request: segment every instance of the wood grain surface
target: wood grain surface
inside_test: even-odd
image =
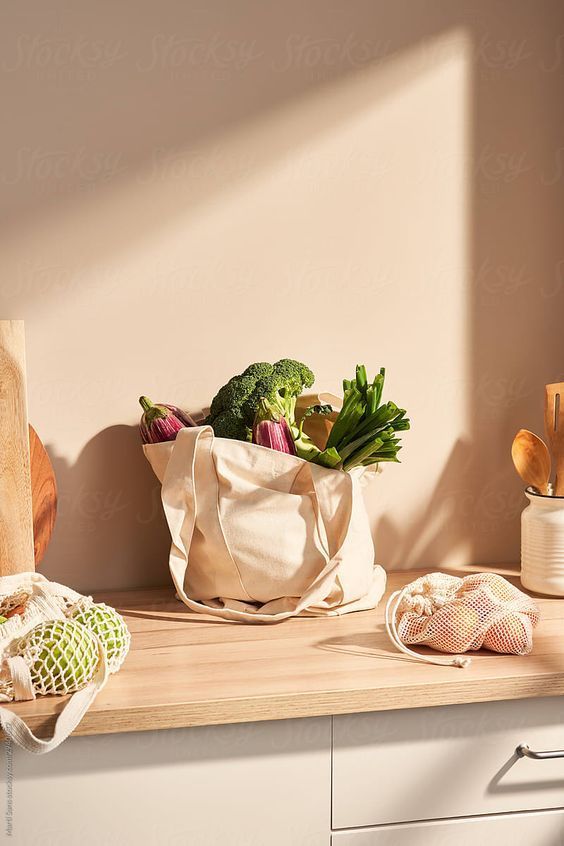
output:
[[[383,626],[384,600],[376,610],[337,617],[293,619],[277,625],[260,625],[229,623],[190,612],[175,599],[171,588],[110,593],[97,597],[123,612],[132,633],[132,649],[122,670],[110,680],[75,732],[83,735],[421,707],[426,706],[564,695],[564,600],[539,598],[543,618],[535,631],[533,653],[528,656],[506,656],[484,651],[473,653],[472,665],[466,669],[425,665],[397,653],[389,642]],[[53,720],[65,699],[41,696],[35,701],[10,705],[42,733],[53,728]],[[421,571],[389,574],[388,594],[419,575]]]
[[[25,342],[23,321],[1,320],[0,325],[0,576],[34,569],[33,527],[32,512],[29,441],[28,428],[25,367]]]
[[[49,457],[41,440],[30,424],[29,430],[32,505],[33,517],[34,555],[36,569],[44,556],[54,528],[57,510],[57,489],[54,471]]]

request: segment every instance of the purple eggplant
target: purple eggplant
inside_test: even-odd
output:
[[[252,438],[253,443],[292,455],[297,454],[293,437],[287,420],[276,412],[267,400],[262,399],[253,425]]]
[[[163,442],[175,440],[179,430],[183,428],[195,426],[195,422],[190,415],[175,406],[167,404],[155,404],[143,395],[139,400],[143,409],[143,413],[140,421],[139,428],[142,441],[146,444]]]

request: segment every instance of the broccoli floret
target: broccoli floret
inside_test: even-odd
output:
[[[241,376],[245,377],[249,376],[256,381],[260,379],[264,379],[270,377],[273,371],[273,365],[265,362],[258,362],[248,366]]]
[[[216,436],[223,438],[241,440],[248,440],[250,437],[250,431],[244,424],[242,417],[237,411],[228,410],[220,413],[213,421],[212,425]]]
[[[275,363],[273,370],[276,377],[282,380],[289,388],[289,393],[293,396],[297,396],[303,392],[304,388],[310,388],[314,383],[315,377],[312,371],[303,363],[289,359],[283,359]]]
[[[224,411],[226,407],[225,399],[228,392],[229,382],[218,391],[218,392],[212,401],[209,414],[209,418],[214,418]]]
[[[262,398],[266,399],[279,413],[285,416],[284,399],[285,394],[288,388],[288,384],[279,376],[275,375],[274,370],[269,377],[258,379],[253,390],[249,395],[242,408],[244,418],[247,425],[252,427],[256,413]]]
[[[224,396],[224,410],[233,410],[240,409],[243,404],[249,395],[254,389],[257,381],[250,376],[242,375],[231,379],[226,388]]]
[[[314,381],[314,374],[305,364],[289,359],[284,359],[273,365],[263,362],[251,364],[242,374],[233,377],[220,389],[212,402],[209,415],[205,422],[213,427],[217,436],[245,440],[250,438],[254,419],[261,400],[264,396],[288,420],[289,425],[295,425],[294,417],[295,401],[304,388],[310,388]]]

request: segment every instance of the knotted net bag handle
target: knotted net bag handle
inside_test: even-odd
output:
[[[185,576],[189,566],[189,553],[201,499],[213,502],[225,555],[236,565],[221,527],[217,494],[218,484],[214,460],[212,455],[214,436],[212,426],[181,429],[177,435],[162,483],[162,500],[172,539],[170,558],[170,571],[178,595],[187,607],[200,613],[206,613],[228,620],[252,622],[276,622],[293,617],[329,595],[341,564],[341,551],[351,524],[353,503],[353,481],[349,474],[343,474],[348,490],[347,496],[341,498],[344,510],[342,514],[343,529],[336,541],[331,544],[334,533],[328,530],[332,516],[327,510],[324,489],[335,483],[325,469],[304,461],[304,471],[310,476],[320,538],[325,542],[325,565],[299,599],[294,609],[273,614],[247,612],[225,606],[220,608],[192,599],[184,589]],[[202,492],[195,470],[197,458],[208,468],[207,481],[215,487]],[[182,484],[166,484],[169,477],[182,479]]]

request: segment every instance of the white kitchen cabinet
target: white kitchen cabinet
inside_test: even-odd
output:
[[[338,832],[332,836],[332,846],[474,846],[495,844],[495,846],[562,846],[564,842],[564,811],[548,811],[504,815],[467,819],[447,820],[429,823],[421,823],[387,826],[376,829]]]
[[[22,846],[216,846],[330,846],[330,717],[73,738],[47,756],[34,756],[14,750],[13,836],[8,842]]]
[[[537,761],[512,757],[517,743],[527,741],[533,749],[564,746],[563,699],[556,698],[464,705],[375,713],[116,734],[72,738],[48,756],[33,756],[14,749],[13,814],[14,831],[11,842],[20,846],[138,846],[284,846],[473,846],[480,842],[506,846],[564,846],[564,759]]]
[[[555,697],[529,701],[514,701],[403,710],[335,717],[333,729],[333,828],[339,828],[525,810],[564,807],[564,758],[540,761],[516,757],[515,748],[524,741],[533,749],[564,749],[564,698]]]

